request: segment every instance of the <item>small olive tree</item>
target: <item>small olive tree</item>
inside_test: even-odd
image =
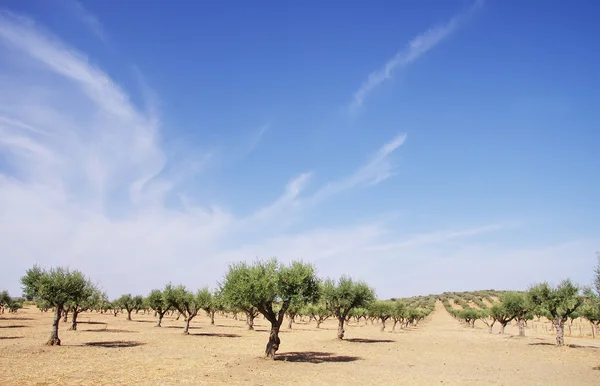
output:
[[[136,305],[136,301],[135,301],[133,296],[129,293],[123,295],[115,301],[115,307],[119,308],[124,309],[127,311],[127,320],[131,322],[131,314],[134,309],[135,309]],[[115,315],[116,317],[116,312]]]
[[[535,307],[541,307],[547,311],[554,326],[556,331],[556,342],[558,346],[564,345],[564,322],[584,303],[584,298],[580,293],[580,288],[567,279],[563,281],[553,288],[547,283],[538,284],[530,288],[528,292],[528,299]]]
[[[214,320],[216,312],[222,309],[222,302],[220,294],[217,292],[213,293],[206,287],[199,291],[198,297],[200,296],[201,307],[206,313],[210,317],[211,323],[209,324],[214,325]]]
[[[349,277],[343,276],[336,282],[332,280],[326,280],[323,286],[323,296],[326,306],[335,316],[338,320],[338,331],[337,335],[338,339],[344,339],[344,324],[351,310],[358,307],[367,308],[375,299],[375,291],[364,282],[354,281]]]
[[[155,311],[157,319],[156,327],[161,327],[162,320],[165,314],[170,310],[172,306],[166,298],[165,293],[172,290],[172,286],[168,283],[165,287],[164,292],[158,289],[152,290],[148,296],[145,301],[150,308]]]
[[[526,321],[533,318],[533,310],[535,307],[523,293],[509,291],[501,295],[500,300],[508,314],[516,320],[519,330],[519,336],[525,336],[525,329]]]
[[[66,304],[81,299],[87,292],[89,288],[89,281],[80,271],[70,271],[69,269],[60,267],[47,270],[43,270],[37,265],[27,271],[25,275],[21,279],[25,297],[31,296],[32,299],[38,299],[43,301],[55,310],[50,337],[46,345],[60,345],[61,341],[58,335],[59,325],[61,314]]]
[[[394,313],[394,302],[377,300],[370,305],[369,310],[370,316],[380,320],[381,322],[381,332],[385,331],[386,325],[386,321],[392,317]]]
[[[316,328],[320,328],[321,324],[330,317],[333,315],[322,302],[315,304],[309,304],[306,308],[306,312],[310,317],[316,321]]]
[[[506,325],[514,319],[514,315],[509,312],[506,308],[503,303],[499,302],[495,302],[489,310],[490,318],[491,318],[499,323],[501,327],[500,334],[504,334]]]
[[[8,292],[9,291],[3,290],[5,291],[0,292],[0,313],[4,313],[4,308],[8,306],[9,306],[10,302],[11,302],[11,298]]]
[[[92,308],[96,302],[100,301],[104,295],[94,284],[88,281],[84,289],[77,298],[75,298],[68,302],[68,309],[70,309],[72,314],[72,321],[69,330],[77,330],[77,320],[78,316],[81,312]]]
[[[290,304],[305,304],[317,301],[319,296],[319,286],[314,267],[310,264],[297,261],[284,265],[274,258],[266,261],[257,261],[252,264],[242,262],[231,264],[221,286],[221,292],[228,303],[235,307],[242,308],[250,305],[256,308],[271,324],[271,329],[268,342],[265,351],[266,356],[273,359],[280,345],[279,330]]]
[[[185,324],[183,334],[189,334],[189,325],[191,321],[199,312],[204,304],[205,299],[201,291],[199,291],[195,294],[182,285],[180,285],[165,293],[167,301],[174,309],[178,310],[180,314],[184,316],[185,320]]]

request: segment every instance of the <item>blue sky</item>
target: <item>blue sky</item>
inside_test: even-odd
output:
[[[600,60],[596,2],[477,1],[275,2],[116,2],[53,0],[49,1],[4,1],[0,17],[0,240],[4,263],[0,282],[15,295],[20,293],[19,278],[33,263],[81,269],[114,296],[124,292],[145,293],[170,281],[196,288],[215,285],[232,261],[270,256],[314,262],[321,276],[335,277],[345,273],[372,283],[381,298],[487,288],[525,288],[536,281],[556,282],[565,276],[588,285],[600,241],[599,177],[600,111]]]

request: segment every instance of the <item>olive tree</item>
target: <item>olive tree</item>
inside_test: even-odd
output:
[[[180,285],[167,292],[165,292],[168,303],[182,315],[185,317],[185,324],[183,334],[189,334],[189,325],[191,321],[199,312],[204,304],[205,299],[201,291],[199,291],[195,294],[182,285]]]
[[[317,301],[319,296],[319,286],[314,267],[310,264],[297,261],[293,261],[286,265],[279,262],[274,258],[266,261],[257,261],[252,264],[242,262],[231,264],[221,286],[221,292],[228,303],[235,307],[241,307],[253,306],[271,323],[271,329],[268,342],[265,351],[266,356],[273,359],[280,345],[279,331],[285,315],[291,304],[305,304]]]
[[[321,302],[316,304],[310,304],[306,307],[306,311],[310,318],[316,320],[316,328],[320,328],[320,325],[332,315],[325,305]]]
[[[480,310],[478,314],[478,319],[482,321],[488,328],[488,331],[491,335],[493,332],[493,327],[497,320],[495,316],[495,315],[490,308],[487,308]]]
[[[391,318],[394,313],[394,302],[377,300],[370,305],[369,310],[371,316],[381,321],[381,332],[385,331],[386,321]]]
[[[323,296],[326,306],[335,316],[338,320],[338,331],[337,335],[338,339],[344,339],[344,324],[351,310],[358,307],[367,308],[375,299],[375,291],[365,283],[360,281],[354,281],[349,277],[343,276],[336,282],[330,279],[326,280],[323,286]]]
[[[508,314],[512,316],[515,321],[516,319],[519,330],[519,336],[525,336],[525,328],[526,320],[533,319],[533,313],[532,313],[534,306],[523,293],[516,292],[507,292],[501,295],[500,300]]]
[[[136,305],[136,301],[135,301],[133,296],[129,293],[123,295],[115,301],[115,307],[118,308],[125,309],[127,312],[127,320],[131,322],[131,314],[134,309],[135,309]],[[116,312],[115,315],[116,317]]]
[[[214,320],[216,312],[222,308],[221,301],[219,292],[213,293],[206,287],[199,291],[200,303],[201,308],[205,311],[210,318],[211,322],[210,324],[214,326]]]
[[[506,308],[503,303],[499,302],[495,302],[489,310],[490,318],[492,318],[499,323],[501,327],[500,334],[504,334],[506,325],[514,319],[514,315],[509,312]]]
[[[8,292],[9,291],[3,290],[5,291],[0,292],[0,313],[4,313],[4,308],[10,304],[11,300],[11,298]]]
[[[165,293],[172,290],[172,286],[168,283],[165,287],[164,291],[157,289],[152,290],[148,296],[145,301],[148,306],[155,311],[157,319],[156,327],[161,327],[162,320],[165,314],[170,310],[172,306],[165,295]]]
[[[556,331],[556,342],[558,346],[564,345],[564,322],[584,303],[584,298],[580,293],[580,288],[567,279],[563,281],[553,288],[547,283],[541,283],[530,288],[528,292],[528,299],[535,307],[541,307],[547,311],[554,326]]]
[[[68,302],[67,308],[71,310],[72,314],[72,321],[69,330],[77,330],[77,317],[81,312],[92,308],[96,302],[100,301],[104,295],[94,284],[88,281],[83,291],[75,298]]]
[[[393,308],[391,316],[394,322],[392,329],[392,331],[396,331],[396,326],[400,321],[400,325],[402,329],[402,327],[404,322],[408,315],[407,308],[406,304],[401,300],[396,300],[393,304]]]
[[[32,298],[39,299],[55,309],[50,337],[46,345],[60,345],[61,341],[58,336],[59,324],[62,311],[67,303],[82,299],[89,289],[89,281],[80,271],[71,271],[67,268],[58,267],[47,270],[42,270],[38,265],[26,271],[26,275],[21,278],[21,282],[23,286],[25,297],[31,296]]]

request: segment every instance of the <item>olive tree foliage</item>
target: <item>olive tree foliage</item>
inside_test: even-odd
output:
[[[189,334],[189,325],[192,319],[195,317],[205,304],[205,299],[201,291],[199,291],[195,294],[187,289],[184,285],[179,285],[165,292],[166,299],[169,304],[183,315],[185,322],[183,334]]]
[[[127,320],[131,322],[131,315],[132,311],[136,308],[136,301],[133,296],[129,293],[123,295],[117,299],[114,303],[114,307],[117,308],[125,309],[127,312]],[[116,312],[115,315],[116,317]]]
[[[326,306],[338,320],[338,339],[344,339],[344,324],[351,310],[357,308],[367,308],[375,299],[375,291],[365,283],[361,281],[354,281],[349,277],[343,276],[336,282],[330,279],[326,280],[323,285],[323,299]]]
[[[380,320],[381,322],[381,332],[385,331],[386,325],[386,321],[391,318],[394,314],[394,302],[377,300],[370,304],[369,310],[370,316]]]
[[[77,298],[75,298],[70,301],[65,305],[66,309],[71,311],[72,319],[71,323],[70,330],[77,330],[77,318],[80,312],[91,309],[104,298],[107,296],[92,283],[88,281],[84,289]]]
[[[400,327],[402,328],[408,316],[408,310],[406,304],[401,300],[397,300],[393,302],[393,308],[391,317],[394,323],[393,324],[392,331],[395,331],[398,323],[400,323]]]
[[[145,303],[153,310],[154,310],[157,318],[157,322],[156,327],[161,327],[162,320],[164,316],[172,307],[168,300],[166,295],[165,295],[168,291],[172,291],[172,284],[167,284],[164,290],[155,289],[151,291],[147,298],[145,299]]]
[[[479,311],[477,316],[479,321],[480,319],[488,328],[488,332],[491,334],[493,331],[493,327],[494,325],[497,321],[495,317],[495,315],[490,308],[486,308]]]
[[[221,286],[221,293],[226,302],[232,306],[241,309],[251,306],[256,308],[271,324],[271,329],[268,342],[265,351],[265,355],[273,359],[280,345],[279,331],[285,315],[291,304],[298,305],[303,305],[313,302],[317,302],[319,297],[319,284],[314,267],[310,264],[297,261],[293,261],[287,265],[279,262],[274,258],[264,261],[258,260],[251,264],[244,262],[231,264]]]
[[[492,318],[499,323],[501,327],[500,334],[504,334],[506,325],[514,319],[514,315],[509,312],[506,308],[503,303],[499,302],[495,302],[489,310],[490,314],[490,318]]]
[[[202,289],[198,293],[201,308],[203,309],[210,318],[211,322],[211,325],[214,325],[214,320],[216,312],[223,309],[221,297],[219,292],[212,292],[206,287]]]
[[[9,306],[10,302],[11,302],[11,298],[8,292],[9,291],[3,290],[5,291],[0,292],[0,313],[4,313],[4,308]]]
[[[58,336],[59,325],[61,314],[66,304],[70,302],[80,302],[87,296],[91,296],[89,290],[90,286],[90,282],[80,271],[72,271],[66,268],[59,267],[45,270],[36,265],[32,268],[26,271],[26,275],[21,278],[25,297],[30,297],[37,300],[38,299],[55,308],[50,337],[46,345],[60,345],[61,341]]]
[[[556,342],[558,346],[564,345],[564,323],[583,303],[585,299],[581,294],[580,288],[567,279],[558,284],[556,287],[552,287],[547,283],[541,283],[530,288],[528,292],[528,300],[532,303],[534,307],[542,308],[548,313],[556,331]]]
[[[525,336],[525,329],[526,321],[533,319],[533,310],[535,306],[524,293],[510,291],[501,295],[500,300],[506,311],[517,323],[519,330],[519,336]]]
[[[330,317],[333,315],[322,302],[315,304],[310,304],[306,307],[305,312],[310,318],[316,320],[316,328],[320,328],[321,324]]]
[[[136,312],[136,314],[145,307],[144,297],[141,295],[137,295],[133,297],[133,305],[134,309]]]

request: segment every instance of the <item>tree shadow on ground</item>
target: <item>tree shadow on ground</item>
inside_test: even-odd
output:
[[[181,326],[163,326],[162,328],[178,329],[182,329],[186,326],[183,325]],[[202,327],[193,326],[189,326],[189,329],[199,329]]]
[[[291,352],[279,354],[276,355],[275,360],[280,361],[295,362],[319,364],[322,363],[332,363],[339,362],[339,363],[356,361],[362,359],[362,358],[354,356],[336,355],[332,353],[324,352],[318,352],[309,351],[305,352]]]
[[[77,324],[87,324],[98,325],[103,324],[101,325],[105,325],[108,324],[104,322],[90,321],[77,321]]]
[[[219,333],[194,333],[196,334],[191,334],[189,335],[200,336],[216,337],[225,338],[238,338],[242,336],[237,334]]]
[[[150,320],[132,320],[130,321],[141,323],[156,323],[156,321]]]
[[[23,317],[0,317],[0,321],[5,320],[21,320],[19,321],[28,320],[33,320],[33,318]]]
[[[4,329],[21,328],[27,328],[31,326],[23,325],[8,325],[6,326],[0,326],[0,329]]]
[[[12,336],[10,337],[0,337],[0,340],[5,340],[18,339],[25,338],[22,336]]]
[[[395,342],[395,340],[385,339],[373,339],[355,338],[351,338],[349,339],[345,339],[346,341],[356,343],[390,343]]]
[[[138,333],[138,331],[127,330],[121,329],[111,329],[105,328],[107,329],[92,329],[82,330],[82,332],[98,332],[117,333]]]
[[[102,341],[100,342],[88,342],[83,345],[86,346],[99,347],[108,348],[127,348],[139,346],[146,344],[142,342],[130,341]]]
[[[596,346],[591,346],[572,344],[566,344],[563,346],[571,348],[585,348],[598,350],[600,348]],[[557,344],[545,342],[539,342],[537,343],[529,343],[529,345],[534,346],[551,346],[560,347],[555,345]]]

